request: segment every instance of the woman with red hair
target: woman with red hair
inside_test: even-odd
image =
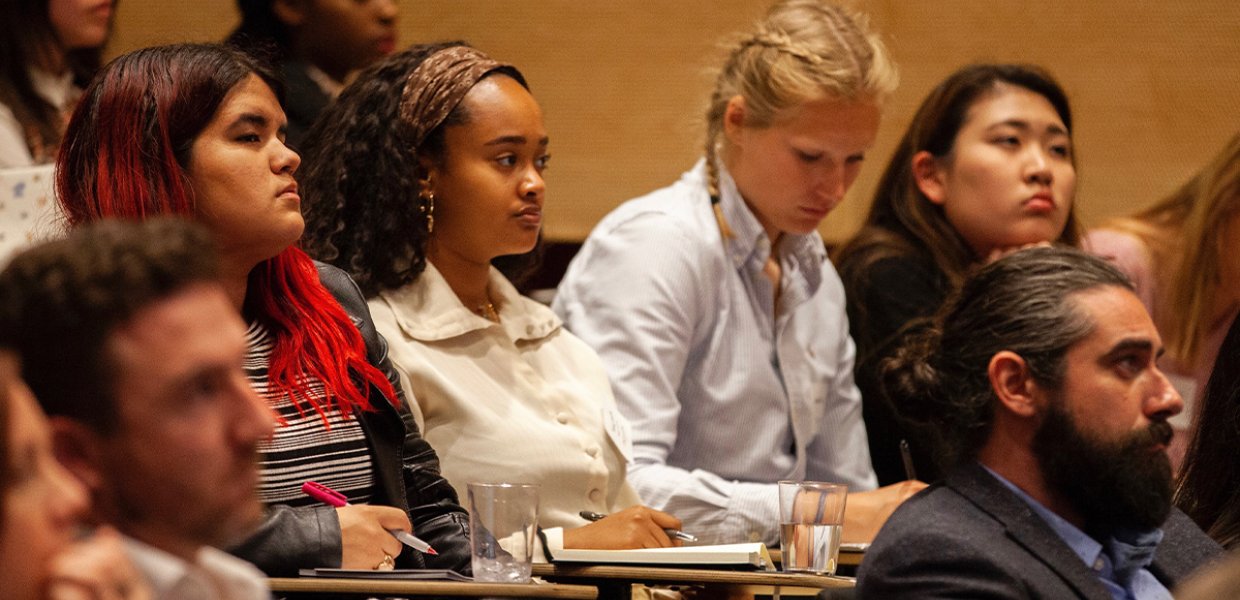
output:
[[[259,494],[272,509],[261,529],[234,551],[272,575],[288,575],[303,567],[392,568],[403,547],[388,531],[411,529],[440,552],[437,556],[406,552],[406,566],[469,570],[467,517],[450,485],[440,476],[437,457],[418,431],[387,360],[386,344],[376,332],[358,288],[342,271],[314,262],[296,246],[304,228],[297,185],[293,178],[301,158],[284,144],[285,116],[278,99],[279,88],[269,71],[241,52],[214,45],[175,45],[144,49],[122,56],[105,68],[85,94],[68,127],[58,165],[57,187],[60,204],[71,226],[111,217],[139,219],[162,214],[181,214],[205,224],[215,236],[223,258],[224,284],[250,326],[245,367],[253,385],[280,417],[274,438],[260,449],[263,475]],[[299,491],[306,480],[319,481],[347,495],[350,504],[336,509],[318,504]]]

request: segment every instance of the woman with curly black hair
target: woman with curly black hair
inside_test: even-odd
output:
[[[425,436],[440,455],[444,475],[459,489],[471,480],[540,483],[539,518],[548,547],[633,548],[673,545],[663,528],[680,527],[678,519],[644,507],[625,479],[630,446],[626,422],[617,414],[606,373],[594,352],[567,331],[548,308],[520,294],[493,263],[497,258],[529,253],[537,246],[542,222],[548,140],[540,109],[520,72],[460,42],[410,47],[363,73],[324,114],[306,141],[307,174],[301,180],[307,203],[307,246],[313,254],[350,272],[366,294],[378,329],[389,341],[391,359],[425,424]],[[581,510],[615,514],[591,525],[578,514]]]

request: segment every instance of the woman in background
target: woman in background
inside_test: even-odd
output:
[[[540,484],[539,521],[545,542],[553,548],[640,548],[672,545],[663,529],[681,526],[674,517],[645,508],[626,480],[627,435],[598,356],[566,330],[548,308],[518,293],[504,272],[492,265],[505,256],[516,266],[538,245],[546,187],[542,175],[550,157],[541,110],[519,71],[461,43],[414,46],[363,72],[326,113],[307,141],[307,238],[310,251],[349,272],[368,296],[377,327],[390,343],[390,358],[415,401],[410,405],[424,420],[426,438],[440,455],[443,472],[462,495],[468,482],[522,482]],[[616,513],[591,525],[579,512]]]
[[[1240,463],[1236,459],[1236,450],[1240,443],[1240,321],[1234,319],[1218,352],[1214,367],[1199,403],[1198,426],[1192,436],[1178,479],[1176,504],[1219,544],[1230,550],[1240,549]]]
[[[906,441],[918,476],[930,482],[940,475],[930,434],[905,425],[898,415],[901,398],[888,398],[878,382],[881,364],[898,346],[901,329],[912,320],[932,315],[969,269],[1022,246],[1051,242],[1076,245],[1079,235],[1075,212],[1076,168],[1071,135],[1072,119],[1067,97],[1057,82],[1041,68],[1026,65],[984,64],[962,67],[937,86],[921,104],[881,177],[868,216],[860,231],[844,245],[835,259],[847,293],[849,318],[857,345],[856,382],[861,389],[871,454],[880,484],[904,480],[906,471],[900,445]]]
[[[1115,219],[1088,233],[1085,245],[1090,252],[1108,259],[1130,277],[1165,341],[1167,353],[1159,362],[1185,400],[1187,409],[1172,423],[1181,431],[1190,430],[1199,410],[1194,399],[1205,386],[1222,340],[1240,308],[1240,134],[1236,134],[1208,164],[1170,196],[1133,215]]]
[[[88,538],[79,539],[87,512],[88,500],[85,489],[53,456],[50,427],[30,392],[19,377],[16,356],[6,351],[0,351],[0,576],[6,600],[93,598],[113,600],[149,600],[152,594],[125,556],[119,535],[110,529],[101,529]]]
[[[866,446],[860,396],[852,378],[854,349],[844,308],[844,292],[816,229],[854,181],[878,130],[883,100],[895,88],[897,75],[884,47],[860,16],[818,0],[789,0],[776,3],[752,31],[738,39],[720,72],[707,109],[704,158],[673,185],[622,205],[599,223],[572,262],[552,305],[570,329],[599,353],[610,376],[619,408],[633,424],[632,482],[649,505],[674,513],[709,542],[760,541],[779,544],[777,480],[806,479],[847,483],[850,487],[843,532],[850,540],[867,541],[899,503],[922,486],[918,482],[878,490]]]
[[[354,73],[395,50],[398,0],[236,0],[242,20],[227,42],[270,61],[277,66],[285,86],[283,105],[289,121],[287,139],[288,146],[297,149],[317,117],[340,92]]]
[[[100,66],[103,47],[111,31],[114,2],[110,0],[5,0],[0,5],[0,71],[0,168],[20,167],[53,162],[69,115],[82,89]]]
[[[376,568],[403,565],[470,571],[467,517],[450,485],[439,475],[436,455],[421,437],[387,363],[385,342],[376,334],[357,286],[338,269],[316,264],[296,246],[304,227],[295,174],[301,159],[283,143],[285,120],[273,76],[248,55],[223,46],[187,44],[149,48],[127,54],[110,63],[86,92],[68,128],[57,171],[57,196],[71,227],[109,217],[138,219],[163,214],[183,215],[204,224],[217,240],[226,290],[249,325],[245,368],[252,384],[279,416],[273,439],[260,446],[261,481],[258,494],[269,507],[269,516],[258,532],[234,551],[272,575],[295,575],[300,567]],[[301,485],[311,479],[344,493],[350,505],[332,509],[302,494]],[[438,555],[407,552],[388,529],[411,529],[438,551]]]

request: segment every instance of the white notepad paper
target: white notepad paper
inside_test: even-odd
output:
[[[768,550],[762,542],[748,543],[622,550],[572,549],[549,549],[554,562],[576,562],[606,564],[634,564],[679,566],[690,565],[723,566],[750,566],[763,569],[772,564]]]

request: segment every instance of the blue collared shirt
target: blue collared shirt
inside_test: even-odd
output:
[[[1144,566],[1135,572],[1125,587],[1116,580],[1112,560],[1103,545],[1060,516],[1048,509],[1015,485],[989,468],[982,465],[990,474],[1028,504],[1096,575],[1115,600],[1171,600],[1172,596],[1165,586]],[[1143,535],[1153,539],[1155,544],[1162,538],[1162,530],[1156,529]]]
[[[622,205],[600,222],[573,261],[558,290],[553,307],[571,331],[598,351],[611,379],[618,406],[632,424],[634,463],[628,476],[647,505],[674,513],[705,542],[761,541],[778,544],[778,479],[809,479],[848,483],[852,492],[876,487],[861,412],[861,399],[852,377],[855,348],[849,335],[842,285],[818,234],[784,235],[775,248],[725,171],[720,172],[721,209],[735,236],[723,239],[706,191],[704,161],[673,185]],[[782,273],[779,297],[762,270],[773,251]]]

